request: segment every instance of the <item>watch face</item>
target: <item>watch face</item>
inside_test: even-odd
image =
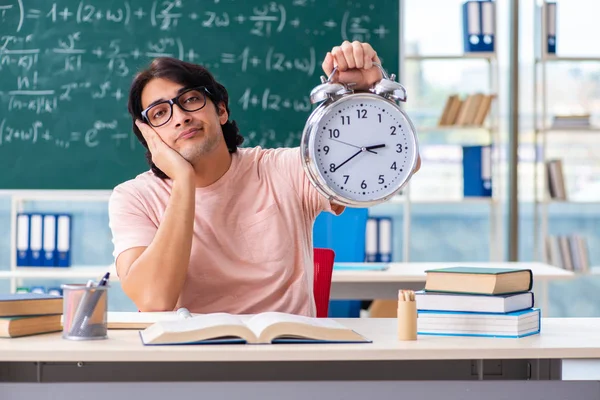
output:
[[[374,94],[356,94],[345,98],[328,106],[327,110],[313,128],[312,148],[315,166],[328,188],[343,198],[358,202],[376,201],[396,192],[410,178],[417,154],[417,145],[412,125],[402,111],[394,104]]]

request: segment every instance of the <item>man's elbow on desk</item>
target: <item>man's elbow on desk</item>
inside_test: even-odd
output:
[[[137,307],[140,312],[152,312],[173,311],[175,308],[178,299],[173,300],[169,298],[161,296],[158,296],[150,291],[139,298],[132,299],[134,303]]]
[[[131,299],[140,312],[149,312],[172,311],[174,310],[179,296],[171,293],[160,293],[163,291],[150,287],[139,287],[139,283],[135,283],[125,277],[121,279],[122,288],[126,295]]]

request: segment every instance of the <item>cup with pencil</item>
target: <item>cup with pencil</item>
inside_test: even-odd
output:
[[[63,338],[73,340],[94,340],[107,338],[107,292],[109,287],[108,282],[110,274],[108,272],[97,282],[91,280],[84,284],[67,284],[61,285],[63,292]]]
[[[399,290],[398,297],[397,319],[398,329],[398,339],[402,341],[411,340],[417,340],[417,310],[415,298],[415,294],[413,290]]]

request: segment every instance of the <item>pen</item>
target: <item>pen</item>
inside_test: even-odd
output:
[[[87,289],[94,285],[94,281],[89,279],[86,285],[86,288],[80,300],[71,322],[70,330],[69,331],[69,335],[73,336],[77,332],[78,326],[80,326],[83,321],[85,304],[87,303],[87,300],[90,295],[90,291]]]
[[[80,323],[78,330],[75,331],[78,336],[87,336],[86,331],[88,328],[89,322],[93,314],[98,302],[103,294],[104,294],[104,290],[100,290],[96,289],[91,294],[90,298],[82,298],[83,309],[82,310],[83,317]],[[103,287],[107,285],[110,274],[108,271],[99,282],[97,287]],[[72,331],[78,327],[74,324]],[[84,300],[86,304],[84,304]]]

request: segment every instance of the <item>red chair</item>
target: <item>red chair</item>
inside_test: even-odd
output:
[[[335,253],[333,250],[324,248],[314,248],[314,281],[313,288],[316,307],[317,318],[324,318],[328,316],[328,308],[329,304],[332,275]]]

